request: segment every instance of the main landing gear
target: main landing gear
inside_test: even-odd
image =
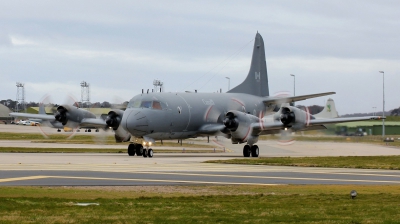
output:
[[[154,153],[152,149],[150,148],[144,148],[143,145],[139,144],[129,144],[128,149],[128,155],[130,156],[134,156],[136,154],[138,156],[148,157],[152,158]]]
[[[259,157],[259,149],[257,145],[251,145],[253,146],[247,145],[245,145],[243,149],[243,156],[246,157],[250,157],[251,154],[251,157]]]

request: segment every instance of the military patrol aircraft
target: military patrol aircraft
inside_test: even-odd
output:
[[[128,153],[131,157],[135,155],[153,158],[153,151],[150,147],[157,140],[194,138],[200,136],[224,136],[230,139],[233,144],[244,144],[243,151],[243,157],[259,157],[259,149],[256,144],[260,135],[276,134],[283,130],[298,131],[325,129],[324,124],[376,119],[377,117],[336,118],[324,117],[325,112],[316,117],[287,103],[334,94],[334,92],[329,92],[316,94],[286,97],[270,97],[263,39],[257,31],[255,40],[250,70],[245,80],[240,84],[226,93],[200,93],[196,92],[172,93],[156,93],[150,92],[139,94],[131,99],[125,111],[115,110],[110,111],[105,121],[107,126],[115,130],[115,137],[117,141],[124,141],[130,139],[131,143],[128,148]],[[276,105],[281,106],[278,112],[272,112]]]
[[[256,144],[260,135],[276,134],[285,131],[301,131],[325,129],[324,124],[376,119],[379,117],[333,118],[322,116],[314,116],[288,104],[297,101],[334,94],[333,92],[287,97],[269,97],[268,77],[265,56],[264,43],[261,35],[257,33],[255,39],[251,64],[249,73],[243,82],[226,93],[200,93],[196,92],[172,93],[153,93],[148,91],[133,97],[130,101],[126,110],[111,110],[105,120],[97,119],[88,113],[65,105],[58,108],[54,118],[64,125],[71,121],[79,124],[107,128],[112,128],[115,132],[116,142],[129,141],[132,143],[127,147],[129,156],[153,157],[151,146],[157,140],[194,138],[200,136],[223,136],[230,139],[233,144],[244,144],[243,157],[259,157],[259,149]],[[276,106],[281,107],[277,113],[273,111]]]

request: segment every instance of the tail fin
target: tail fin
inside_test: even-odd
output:
[[[46,114],[44,105],[45,104],[41,103],[39,105],[39,114]]]
[[[245,93],[257,96],[269,96],[268,79],[266,63],[264,43],[261,35],[257,32],[254,45],[252,58],[251,65],[247,78],[239,85],[227,92],[229,93]]]
[[[319,113],[314,115],[313,116],[317,118],[335,118],[339,117],[333,99],[329,98],[327,101],[326,105],[323,110]]]

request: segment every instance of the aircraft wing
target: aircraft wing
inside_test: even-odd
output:
[[[381,117],[375,116],[367,116],[363,117],[354,117],[340,118],[322,119],[318,119],[310,120],[308,125],[299,125],[297,131],[305,131],[312,130],[325,129],[327,128],[323,125],[326,124],[330,124],[341,123],[359,121],[373,120],[377,120],[381,119]],[[275,134],[280,132],[278,131],[284,128],[284,127],[283,123],[279,122],[275,122],[264,124],[260,122],[261,123],[253,123],[252,126],[252,134],[254,135]]]
[[[46,120],[50,121],[54,121],[55,119],[54,115],[40,114],[23,113],[10,113],[9,115],[13,117],[24,117],[38,119]]]
[[[106,123],[103,119],[97,118],[84,118],[79,125],[82,127],[91,127],[102,128],[106,127]]]
[[[203,125],[199,130],[198,133],[203,134],[213,134],[219,131],[223,131],[221,130],[225,129],[225,125],[221,124],[205,124],[207,125]]]
[[[307,99],[319,97],[329,95],[336,94],[336,92],[327,92],[323,93],[313,94],[296,96],[286,97],[269,97],[264,100],[263,101],[264,105],[268,106],[273,104],[286,103],[291,103],[297,101],[305,100]]]
[[[367,116],[363,117],[352,117],[340,118],[324,119],[320,119],[310,120],[310,125],[317,125],[326,124],[341,123],[359,121],[373,120],[377,120],[381,119],[381,117],[375,116]]]

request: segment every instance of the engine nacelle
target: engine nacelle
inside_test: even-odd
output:
[[[243,143],[248,141],[248,140],[251,136],[252,127],[252,123],[255,123],[259,121],[259,118],[253,115],[244,113],[245,112],[235,111],[233,110],[226,113],[225,118],[223,122],[225,126],[230,132],[232,138],[232,142],[235,143]]]
[[[275,120],[278,120],[282,123],[285,128],[290,128],[295,131],[298,130],[302,129],[306,126],[308,126],[311,119],[315,118],[307,112],[292,106],[287,106],[285,107],[281,107],[281,109],[274,116]]]
[[[61,125],[66,125],[68,121],[70,121],[74,123],[80,123],[83,119],[88,118],[97,118],[94,114],[89,111],[69,105],[62,105],[58,107],[57,106],[57,110],[55,114],[55,120],[63,124]]]

